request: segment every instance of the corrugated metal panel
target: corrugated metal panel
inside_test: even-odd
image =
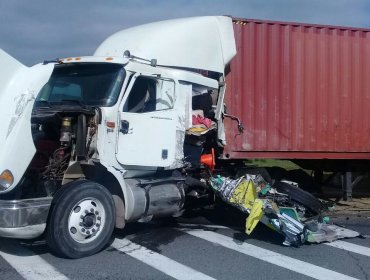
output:
[[[224,152],[232,158],[250,157],[279,158],[370,158],[370,30],[350,28],[287,23],[279,23],[249,20],[239,20],[234,22],[234,29],[238,52],[230,66],[230,72],[227,76],[227,91],[225,100],[229,114],[239,117],[245,126],[245,132],[239,135],[235,121],[226,118],[225,124],[227,135],[227,146]]]

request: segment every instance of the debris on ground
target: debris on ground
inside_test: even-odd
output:
[[[281,234],[285,237],[283,244],[287,246],[298,246],[306,242],[312,243],[331,242],[338,239],[357,237],[360,233],[330,223],[329,217],[323,216],[323,211],[325,207],[318,199],[311,194],[299,188],[298,184],[294,182],[284,181],[277,182],[272,186],[264,180],[261,175],[257,175],[245,174],[247,175],[234,179],[227,177],[217,176],[212,179],[212,187],[217,195],[225,202],[237,208],[241,211],[248,214],[245,226],[245,231],[248,235],[252,233],[257,224],[261,222]]]

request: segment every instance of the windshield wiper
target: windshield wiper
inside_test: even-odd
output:
[[[45,107],[50,108],[51,106],[50,102],[46,100],[36,100],[36,107],[40,107],[38,108],[42,107],[40,108]]]
[[[82,101],[74,99],[63,99],[59,101],[62,103],[70,103],[80,105],[81,107],[85,107],[87,105],[82,102]]]

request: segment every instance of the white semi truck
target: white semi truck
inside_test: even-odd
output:
[[[192,126],[192,104],[195,94],[212,93],[213,103],[208,105],[214,121],[221,120],[223,97],[223,80],[225,66],[236,54],[231,18],[225,17],[200,17],[167,21],[144,25],[119,32],[106,39],[97,49],[93,56],[73,57],[49,61],[30,67],[26,67],[3,51],[0,52],[0,110],[1,118],[0,139],[0,236],[15,238],[34,238],[46,232],[46,238],[51,248],[61,255],[74,258],[89,255],[101,250],[109,241],[114,227],[123,228],[127,221],[147,220],[155,216],[180,216],[184,206],[187,189],[186,181],[190,171],[200,167],[190,163],[190,157],[195,157],[193,151],[184,156],[185,131]],[[209,141],[207,153],[211,154],[211,142],[217,142],[217,130],[213,129],[210,134],[201,138],[202,146]],[[210,75],[203,75],[194,69],[207,71]],[[199,145],[194,151],[205,152]],[[219,133],[222,142],[222,129]]]

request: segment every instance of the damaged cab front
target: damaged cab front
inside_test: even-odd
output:
[[[24,201],[16,200],[17,196],[15,188],[23,179],[23,176],[31,161],[36,151],[32,137],[31,130],[31,117],[33,105],[37,94],[41,88],[48,80],[53,70],[53,65],[37,65],[30,68],[23,65],[0,49],[0,116],[1,114],[0,138],[0,236],[33,237],[40,231],[40,227],[45,228],[47,213],[50,205],[51,199],[47,198]],[[13,200],[1,200],[4,198],[10,198]],[[24,231],[25,228],[29,230]]]

